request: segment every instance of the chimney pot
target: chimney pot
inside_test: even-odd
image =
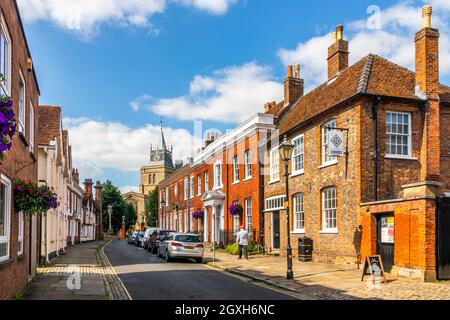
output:
[[[431,22],[432,10],[432,6],[428,5],[422,8],[423,27],[424,28],[431,28]]]
[[[288,66],[288,72],[287,76],[290,78],[294,77],[293,76],[293,68],[292,66]]]
[[[336,28],[336,36],[338,41],[341,40],[343,40],[343,32],[344,28],[343,25],[338,25]]]
[[[334,44],[337,43],[337,33],[335,30],[332,34],[333,42]]]

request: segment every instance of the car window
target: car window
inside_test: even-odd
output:
[[[183,242],[188,243],[197,243],[201,242],[198,236],[188,235],[179,235],[175,237],[175,241]]]

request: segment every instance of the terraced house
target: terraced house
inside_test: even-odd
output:
[[[18,8],[16,2],[11,0],[1,0],[0,5],[0,94],[11,98],[13,102],[13,110],[17,120],[17,131],[12,140],[12,149],[4,152],[4,160],[0,162],[0,178],[1,182],[0,191],[0,300],[11,298],[24,289],[28,282],[35,274],[36,266],[38,262],[38,237],[39,221],[37,217],[29,218],[14,209],[13,190],[16,180],[21,179],[36,181],[38,173],[36,140],[35,136],[37,124],[38,106],[40,92],[34,69],[30,52],[24,32]]]
[[[448,198],[450,190],[450,88],[439,83],[439,31],[431,26],[432,8],[428,6],[423,8],[423,27],[415,36],[415,53],[416,67],[414,71],[408,70],[372,53],[349,67],[349,44],[344,38],[342,26],[338,26],[328,51],[328,81],[305,95],[300,91],[300,96],[292,100],[288,96],[282,104],[285,111],[273,103],[274,113],[279,115],[276,134],[269,139],[265,162],[269,164],[269,173],[265,178],[265,244],[268,251],[286,254],[286,241],[290,236],[296,255],[298,239],[306,235],[313,239],[313,256],[315,261],[355,264],[363,261],[367,255],[381,254],[386,270],[396,275],[406,276],[426,281],[449,277],[447,252],[449,243]],[[284,167],[280,159],[278,141],[285,137],[295,145],[289,168],[291,231],[286,229]],[[345,147],[339,157],[331,151],[335,133]],[[293,76],[291,67],[286,82],[286,90],[296,78],[299,86],[303,83],[298,72]]]
[[[274,127],[274,115],[270,113],[258,113],[234,129],[221,136],[216,133],[207,133],[205,144],[202,150],[182,168],[159,184],[160,199],[159,222],[162,227],[178,231],[188,231],[201,233],[206,243],[228,244],[233,241],[241,225],[246,227],[254,241],[259,242],[262,238],[261,204],[263,199],[263,173],[260,158],[259,142],[266,139],[268,134]],[[232,215],[229,209],[232,204],[240,205],[242,212],[237,215]],[[201,213],[200,217],[194,217],[193,212]]]

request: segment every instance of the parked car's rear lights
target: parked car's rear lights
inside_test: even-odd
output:
[[[172,245],[174,247],[182,247],[183,245],[181,243],[173,242]]]
[[[202,244],[197,245],[198,248],[204,248],[204,245]]]

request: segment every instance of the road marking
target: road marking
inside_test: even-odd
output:
[[[289,296],[294,298],[298,300],[302,300],[292,292],[282,290],[269,285],[259,281],[247,278],[243,276],[240,276],[212,266],[208,265],[203,266],[207,268],[227,275],[228,276],[238,279],[244,282],[258,286],[269,290]],[[304,298],[306,299],[306,295]],[[300,295],[302,294],[297,294]]]
[[[126,287],[123,282],[119,275],[111,263],[109,259],[105,253],[104,250],[112,241],[110,240],[106,245],[102,247],[102,253],[103,255],[106,259],[109,266],[114,274],[120,281],[120,283],[122,287],[127,295],[129,299],[129,300],[133,300],[132,296],[131,295]]]

